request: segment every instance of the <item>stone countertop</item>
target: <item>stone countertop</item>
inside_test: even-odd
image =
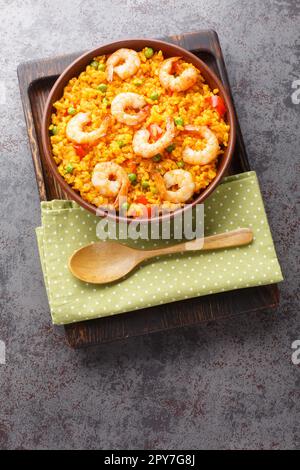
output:
[[[0,339],[6,343],[6,365],[0,365],[0,448],[20,448],[182,449],[299,448],[299,368],[291,362],[291,343],[300,338],[298,277],[299,273],[299,219],[296,213],[296,197],[299,192],[299,128],[300,104],[291,104],[292,82],[300,78],[300,43],[299,34],[300,8],[298,0],[253,1],[239,0],[171,0],[83,1],[79,0],[19,1],[0,0],[1,21],[0,90],[0,143],[2,167],[0,178],[1,229],[0,236],[1,263],[0,270],[1,282]],[[216,29],[221,42],[235,101],[251,164],[258,174],[275,243],[285,278],[280,287],[281,301],[278,311],[259,313],[201,326],[151,335],[80,351],[71,350],[66,346],[62,328],[52,329],[37,249],[34,230],[40,222],[39,201],[18,88],[16,67],[22,61],[87,49],[120,37],[167,35],[209,28]]]

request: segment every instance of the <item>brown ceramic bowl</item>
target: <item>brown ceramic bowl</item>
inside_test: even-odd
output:
[[[55,83],[47,100],[44,111],[42,125],[42,144],[48,165],[54,177],[66,194],[84,208],[93,213],[101,216],[106,215],[106,212],[89,203],[82,198],[79,193],[72,189],[60,174],[53,158],[49,133],[49,127],[52,113],[54,112],[53,103],[61,98],[65,87],[71,78],[79,75],[94,58],[103,54],[108,55],[121,48],[130,48],[138,51],[148,46],[156,50],[162,50],[165,57],[180,56],[198,68],[211,89],[217,88],[226,105],[227,111],[226,115],[227,117],[226,121],[230,124],[230,133],[228,146],[223,155],[219,157],[217,175],[207,188],[198,195],[191,204],[186,205],[182,208],[176,210],[175,213],[181,212],[192,206],[203,202],[214,190],[221,180],[229,164],[233,154],[236,136],[236,126],[233,106],[230,98],[219,79],[215,75],[206,64],[193,54],[178,46],[158,40],[150,39],[129,39],[108,44],[95,49],[82,55],[66,68]],[[132,221],[132,219],[119,215],[107,214],[108,216],[118,221]],[[170,216],[162,214],[155,218],[160,220]]]

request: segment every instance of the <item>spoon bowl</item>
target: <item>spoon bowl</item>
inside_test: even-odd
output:
[[[140,261],[140,255],[143,253],[114,241],[100,241],[86,246],[76,251],[69,260],[69,268],[73,275],[83,281],[91,283],[107,283],[112,282],[129,273]]]

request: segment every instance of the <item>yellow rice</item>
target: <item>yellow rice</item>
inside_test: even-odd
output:
[[[205,140],[182,132],[184,127],[178,126],[174,140],[175,148],[171,153],[163,150],[161,162],[155,162],[151,159],[144,159],[135,155],[132,148],[133,135],[140,128],[145,128],[152,123],[158,124],[164,130],[167,117],[181,117],[186,125],[207,125],[218,137],[221,155],[228,143],[229,133],[229,126],[220,116],[217,111],[207,104],[207,98],[218,93],[217,89],[211,90],[200,74],[196,84],[185,92],[175,92],[171,94],[161,86],[158,76],[159,69],[164,58],[161,51],[156,52],[150,59],[145,58],[144,50],[138,53],[142,64],[135,76],[122,81],[115,73],[112,83],[106,82],[106,72],[90,65],[77,77],[72,78],[65,88],[62,98],[54,104],[56,111],[52,116],[52,123],[49,130],[56,133],[51,138],[53,156],[59,172],[71,187],[81,194],[82,198],[97,207],[112,204],[114,200],[102,196],[92,184],[91,179],[94,167],[98,162],[112,161],[123,167],[128,174],[132,172],[132,163],[136,163],[135,172],[137,176],[137,183],[129,185],[128,202],[132,203],[140,196],[145,196],[150,204],[162,205],[163,203],[153,178],[153,171],[159,171],[162,175],[167,171],[181,167],[192,173],[195,184],[195,194],[199,193],[212,182],[216,175],[217,160],[207,165],[190,165],[182,162],[182,149],[188,145],[195,149],[203,149],[206,144]],[[91,124],[85,127],[86,132],[98,128],[106,115],[110,113],[110,104],[114,97],[121,92],[135,92],[143,95],[151,106],[148,118],[137,126],[128,126],[113,119],[106,136],[95,145],[88,148],[88,152],[83,158],[78,156],[73,143],[66,138],[66,125],[73,116],[67,113],[71,106],[78,112],[91,112]],[[107,57],[101,56],[93,59],[101,64],[105,64]],[[98,91],[97,86],[101,84],[107,84],[106,92]],[[159,99],[154,101],[149,98],[153,92],[159,93]],[[71,163],[72,172],[65,171]]]

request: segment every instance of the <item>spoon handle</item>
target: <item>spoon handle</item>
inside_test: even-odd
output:
[[[234,247],[245,245],[251,243],[253,239],[253,233],[251,229],[247,228],[242,228],[211,236],[182,243],[165,248],[153,250],[143,251],[143,259],[147,259],[156,256],[187,251],[211,250]]]

